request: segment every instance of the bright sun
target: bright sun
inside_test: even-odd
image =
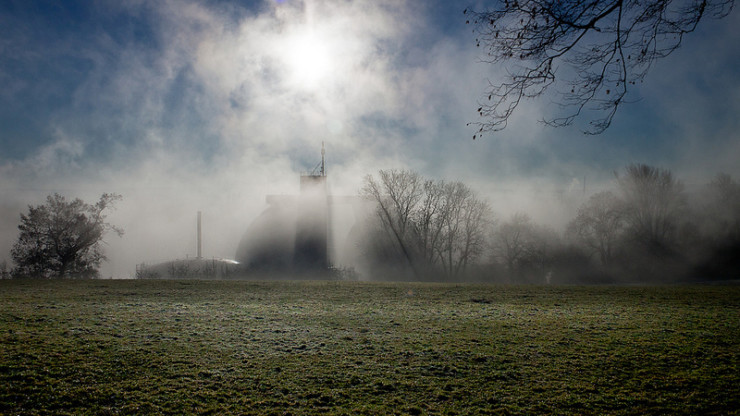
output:
[[[334,59],[328,39],[319,35],[312,31],[302,31],[295,33],[289,37],[286,50],[286,59],[288,66],[291,81],[300,87],[307,88],[315,88],[330,76],[334,68]]]

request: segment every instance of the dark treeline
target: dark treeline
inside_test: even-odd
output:
[[[740,185],[727,174],[718,174],[708,183],[689,193],[671,171],[642,164],[633,164],[616,173],[610,189],[591,195],[572,211],[567,224],[559,229],[536,221],[524,210],[505,217],[495,214],[496,201],[488,202],[463,182],[432,180],[408,170],[385,170],[364,179],[362,210],[369,209],[366,220],[354,226],[344,246],[349,253],[338,268],[328,267],[327,250],[314,255],[313,268],[285,261],[303,246],[297,244],[299,234],[319,230],[312,240],[327,244],[327,219],[317,222],[321,226],[297,228],[296,217],[275,216],[269,221],[258,222],[266,232],[250,234],[260,249],[259,256],[240,263],[222,259],[189,259],[136,268],[138,278],[358,279],[375,280],[462,281],[528,284],[555,283],[591,284],[606,283],[659,283],[732,280],[740,279]],[[15,268],[0,262],[0,278],[23,277],[50,278],[97,277],[99,264],[105,259],[101,239],[108,230],[121,236],[122,230],[108,223],[104,213],[120,196],[105,193],[97,204],[87,204],[78,199],[69,201],[58,195],[50,196],[45,204],[29,208],[28,214],[21,214],[20,234],[12,252]],[[304,206],[295,206],[294,215],[306,211]],[[258,268],[253,264],[272,264],[274,268]]]
[[[525,212],[518,212],[507,218],[498,218],[487,202],[461,182],[430,181],[411,171],[380,171],[378,177],[366,176],[363,194],[377,202],[376,214],[366,224],[366,236],[360,244],[360,268],[374,279],[456,280],[514,283],[658,283],[739,279],[740,262],[740,185],[727,174],[720,174],[699,190],[690,194],[671,171],[641,164],[633,164],[616,173],[612,189],[591,195],[573,214],[565,229],[557,230],[547,225],[537,223]]]

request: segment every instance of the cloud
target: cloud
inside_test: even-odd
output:
[[[169,259],[194,253],[194,212],[204,211],[205,254],[231,257],[246,226],[264,207],[265,194],[297,192],[297,172],[311,169],[318,160],[321,141],[333,142],[337,193],[356,193],[362,176],[389,156],[386,148],[395,137],[383,137],[363,121],[370,116],[386,117],[399,111],[396,84],[391,74],[402,26],[393,20],[403,5],[378,2],[333,3],[316,1],[303,7],[277,3],[258,15],[243,13],[236,19],[198,2],[129,3],[99,11],[109,17],[118,15],[138,21],[133,26],[144,27],[155,23],[149,40],[117,39],[111,33],[96,30],[88,43],[65,45],[65,53],[92,63],[88,72],[67,86],[70,100],[47,120],[56,132],[53,140],[24,159],[3,164],[3,189],[16,191],[11,198],[34,204],[41,203],[46,194],[57,192],[94,202],[102,192],[119,192],[125,197],[109,219],[127,231],[123,239],[109,238],[109,260],[102,274],[123,277],[132,275],[136,262]],[[325,52],[332,64],[319,69],[328,71],[302,88],[301,63],[294,60],[297,51],[289,45],[313,30],[327,44]],[[390,156],[397,163],[403,158]]]
[[[13,26],[26,52],[18,55],[19,68],[40,68],[43,82],[33,87],[32,78],[0,64],[0,79],[13,87],[0,92],[15,107],[8,117],[30,110],[35,141],[13,155],[0,155],[0,200],[10,211],[41,202],[53,191],[94,202],[103,192],[117,192],[125,197],[109,219],[127,231],[122,239],[110,237],[104,276],[129,277],[138,262],[170,259],[195,254],[195,212],[204,211],[204,255],[231,257],[246,227],[265,208],[264,195],[298,192],[298,172],[314,169],[320,158],[321,142],[326,143],[330,187],[338,194],[355,194],[361,186],[363,176],[381,169],[410,167],[432,178],[464,181],[488,196],[500,215],[541,206],[534,219],[546,218],[548,204],[534,202],[530,194],[557,197],[557,192],[586,176],[589,189],[611,181],[611,172],[633,161],[661,161],[660,149],[670,148],[668,139],[647,137],[667,126],[682,131],[676,164],[691,165],[690,154],[710,155],[700,162],[705,167],[714,158],[730,168],[740,146],[730,117],[738,97],[736,71],[722,72],[737,56],[731,41],[731,21],[723,25],[721,52],[704,51],[716,60],[702,77],[728,103],[727,114],[702,93],[701,83],[679,92],[674,88],[641,91],[648,98],[619,114],[611,131],[600,137],[583,136],[575,129],[548,129],[536,122],[548,110],[549,102],[526,102],[505,132],[473,141],[476,102],[488,79],[496,79],[501,69],[477,62],[478,53],[468,27],[447,12],[461,13],[454,4],[388,0],[260,2],[247,7],[228,2],[189,1],[100,3],[90,8],[91,17],[72,27],[53,26],[54,40],[41,36],[35,19]],[[687,82],[677,71],[693,64],[688,53],[654,70],[656,84],[675,86]],[[651,130],[634,122],[635,114],[650,110],[661,127]],[[713,113],[720,117],[711,141],[696,139]],[[0,52],[2,59],[20,50],[5,41]],[[1,249],[16,237],[10,230],[2,235]],[[712,80],[712,73],[721,73],[722,89]],[[641,140],[658,142],[649,153]],[[712,110],[691,111],[694,102]],[[698,41],[690,50],[702,49],[706,43]]]

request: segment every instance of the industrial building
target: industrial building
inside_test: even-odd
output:
[[[358,234],[358,218],[366,217],[373,205],[357,196],[331,196],[328,189],[324,147],[322,143],[321,161],[312,171],[300,174],[299,195],[266,195],[267,208],[249,225],[236,250],[235,260],[218,258],[208,259],[201,258],[201,216],[198,212],[198,257],[171,261],[150,265],[143,264],[137,265],[137,278],[210,278],[223,279],[246,278],[283,278],[288,279],[336,277],[335,269],[353,269],[355,261],[353,248],[357,245],[352,242]]]
[[[290,277],[299,277],[303,275],[313,275],[329,269],[332,265],[331,241],[334,237],[331,211],[335,201],[328,193],[325,163],[325,150],[322,143],[321,162],[314,170],[300,175],[300,190],[298,195],[267,195],[266,200],[268,207],[250,226],[244,235],[237,249],[236,258],[248,272],[259,273],[283,273],[288,272]]]

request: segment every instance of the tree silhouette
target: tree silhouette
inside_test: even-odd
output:
[[[485,246],[485,232],[493,214],[487,202],[480,199],[473,190],[461,182],[449,182],[428,180],[415,172],[404,170],[380,170],[377,181],[372,175],[366,176],[362,194],[377,204],[376,213],[383,231],[396,245],[417,279],[424,279],[422,271],[441,271],[447,278],[459,278],[471,263],[482,254]]]
[[[591,254],[597,254],[602,265],[607,266],[612,262],[613,256],[625,224],[623,204],[611,191],[604,191],[591,196],[578,210],[577,215],[568,225],[568,233],[576,239]]]
[[[420,279],[420,273],[417,268],[409,242],[409,235],[413,223],[412,215],[423,194],[423,178],[418,173],[405,170],[401,171],[395,170],[381,170],[379,173],[380,181],[376,181],[374,177],[370,175],[365,176],[365,183],[362,192],[363,196],[370,198],[377,203],[377,214],[384,229],[391,235],[413,271],[415,278]]]
[[[504,262],[509,273],[513,273],[525,257],[529,249],[532,244],[535,226],[530,217],[526,214],[522,212],[517,212],[508,220],[500,224],[498,228],[494,232],[492,245],[494,256]]]
[[[686,207],[686,200],[683,184],[675,178],[669,170],[654,167],[642,164],[631,164],[625,168],[625,174],[617,177],[624,206],[623,212],[627,230],[631,238],[653,254],[664,254],[670,252],[676,243],[675,239],[678,226]]]
[[[721,18],[727,16],[735,4],[732,0],[503,0],[492,10],[482,12],[464,11],[478,36],[476,42],[485,52],[482,61],[493,64],[506,64],[508,73],[504,81],[490,84],[485,90],[486,99],[479,105],[478,112],[483,120],[472,124],[480,128],[473,138],[482,133],[502,130],[523,99],[539,97],[552,87],[556,90],[554,99],[564,112],[542,121],[551,126],[569,126],[584,112],[596,113],[585,133],[599,134],[609,127],[619,106],[624,103],[630,86],[642,81],[655,61],[669,55],[679,47],[685,34],[693,32],[704,17]]]
[[[20,236],[10,252],[17,267],[13,274],[22,277],[47,278],[94,277],[98,276],[98,267],[105,257],[100,244],[106,231],[110,230],[121,236],[123,231],[105,221],[104,211],[122,198],[115,194],[103,194],[98,202],[92,206],[79,199],[68,202],[62,195],[56,194],[47,197],[46,205],[30,206],[27,215],[21,213]]]
[[[492,237],[491,245],[493,257],[505,265],[510,278],[520,280],[525,278],[525,271],[534,277],[533,273],[539,277],[545,278],[545,271],[551,262],[553,248],[559,244],[556,233],[548,227],[537,224],[526,213],[518,212],[495,228]]]

